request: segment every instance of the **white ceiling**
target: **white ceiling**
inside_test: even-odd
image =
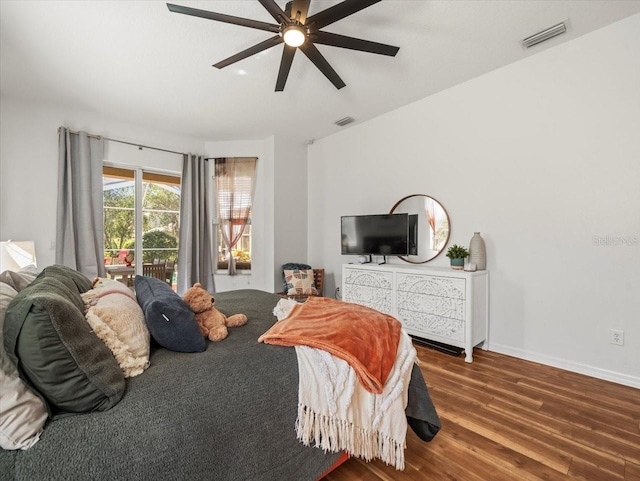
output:
[[[207,140],[253,139],[276,135],[302,142],[327,136],[342,129],[333,123],[346,116],[364,121],[582,35],[640,11],[640,0],[385,0],[323,29],[332,32],[401,47],[397,57],[388,57],[321,45],[317,46],[348,86],[338,91],[300,51],[296,54],[284,92],[274,92],[282,49],[280,45],[220,70],[210,66],[273,35],[267,32],[169,12],[163,1],[24,1],[0,0],[0,92],[5,95],[45,101],[103,114],[114,119]],[[272,18],[257,1],[173,1],[178,4],[273,23]],[[519,40],[568,18],[568,33],[525,51]],[[339,2],[332,0],[311,0],[310,15]],[[277,0],[284,9],[285,0]]]

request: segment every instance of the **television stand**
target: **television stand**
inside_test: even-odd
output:
[[[384,254],[383,258],[383,262],[379,262],[378,265],[382,265],[387,264],[386,254],[385,256]]]

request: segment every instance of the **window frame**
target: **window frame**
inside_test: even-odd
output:
[[[213,195],[212,196],[213,227],[216,238],[216,252],[214,253],[216,260],[214,266],[216,275],[228,275],[228,271],[229,262],[228,258],[222,261],[218,260],[221,251],[224,247],[224,241],[222,240],[221,225],[218,218],[218,202],[219,194],[216,188],[215,168],[211,178]],[[249,251],[251,259],[247,268],[245,263],[236,262],[236,275],[251,275],[253,264],[253,231],[252,222],[254,202],[253,194],[250,197],[251,204],[249,208],[249,214],[246,226],[250,227],[249,238]],[[254,190],[257,174],[258,157],[255,157],[256,161],[256,176],[253,178]],[[246,227],[241,237],[245,237]]]
[[[246,228],[249,227],[249,233],[248,233],[250,248],[249,250],[251,258],[249,262],[249,266],[245,267],[244,263],[236,261],[236,270],[238,275],[246,275],[251,274],[253,258],[253,237],[252,218],[250,216],[245,227],[245,232],[243,232],[242,237],[245,237],[246,233]],[[222,234],[220,230],[221,227],[216,217],[213,223],[214,230],[216,237],[216,258],[218,258],[222,248],[223,248]],[[228,269],[228,258],[222,261],[218,260],[216,264],[216,274],[228,275],[228,272],[219,272]]]
[[[104,161],[102,167],[102,177],[109,176],[132,179],[134,183],[134,239],[142,239],[143,233],[143,196],[139,194],[143,192],[143,185],[145,182],[152,183],[162,183],[180,186],[182,182],[181,173],[173,171]],[[142,242],[135,242],[134,253],[134,259],[144,259]],[[143,262],[135,262],[135,275],[142,275],[143,267]],[[180,222],[180,208],[178,208],[178,227]],[[104,211],[105,207],[103,204],[103,226],[104,224]],[[178,239],[178,245],[177,250],[179,247],[179,236]],[[129,174],[133,173],[133,177]]]

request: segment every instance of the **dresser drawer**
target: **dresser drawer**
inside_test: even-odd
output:
[[[462,320],[433,315],[422,312],[407,310],[399,308],[398,313],[398,318],[402,324],[408,331],[420,337],[429,338],[433,336],[437,336],[452,341],[465,342],[465,324]]]
[[[403,291],[397,291],[397,300],[398,312],[421,312],[432,315],[464,322],[465,318],[465,305],[464,300],[446,297],[441,297],[433,295]]]
[[[387,272],[378,272],[359,269],[345,269],[343,301],[352,302],[368,307],[372,308],[384,313],[389,314],[393,314],[393,273]]]
[[[404,292],[432,296],[464,300],[466,291],[465,286],[465,279],[459,278],[451,278],[400,273],[397,274],[397,290]]]

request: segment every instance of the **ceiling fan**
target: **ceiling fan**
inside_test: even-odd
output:
[[[400,48],[384,44],[322,31],[321,29],[346,17],[377,3],[382,0],[347,0],[307,17],[310,0],[295,0],[288,2],[284,11],[272,0],[258,0],[278,23],[274,24],[167,3],[168,8],[172,12],[268,31],[277,34],[272,37],[213,65],[220,69],[284,42],[284,48],[277,79],[275,91],[283,91],[285,86],[296,50],[300,49],[333,84],[338,90],[346,85],[314,44],[321,44],[390,56],[395,56]]]

